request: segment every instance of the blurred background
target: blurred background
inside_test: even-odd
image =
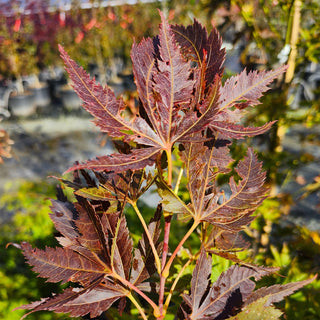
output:
[[[225,77],[247,70],[264,70],[287,64],[287,72],[262,99],[262,104],[249,110],[246,117],[247,124],[258,125],[274,120],[279,120],[268,133],[232,146],[232,153],[240,156],[244,154],[248,144],[254,146],[264,164],[273,193],[257,211],[257,219],[246,232],[252,244],[247,258],[256,263],[281,267],[280,273],[283,277],[268,278],[269,283],[285,283],[305,279],[320,271],[320,112],[320,0],[189,0],[155,1],[114,0],[109,1],[69,0],[0,0],[0,218],[0,319],[18,320],[25,312],[13,308],[59,291],[58,285],[46,283],[37,277],[24,262],[22,255],[13,247],[6,248],[6,243],[26,241],[39,247],[56,245],[53,226],[48,216],[50,203],[49,198],[54,198],[57,181],[52,176],[61,177],[64,171],[77,160],[83,160],[107,153],[112,149],[107,137],[98,132],[81,106],[81,102],[72,90],[58,53],[58,44],[63,45],[68,54],[101,83],[107,84],[125,99],[129,106],[134,107],[136,96],[131,67],[130,51],[133,42],[157,34],[160,20],[157,7],[165,13],[170,23],[189,24],[196,18],[210,30],[214,25],[221,34],[226,52]],[[320,279],[278,304],[288,315],[283,319],[320,319]],[[45,312],[31,315],[27,319],[71,319],[66,315]],[[121,319],[113,311],[109,310],[99,319]]]

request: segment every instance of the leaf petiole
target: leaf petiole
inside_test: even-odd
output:
[[[185,242],[194,231],[197,227],[199,225],[199,221],[195,220],[192,226],[191,227],[180,242],[171,256],[167,263],[162,272],[162,276],[166,278],[167,278],[169,274],[170,268],[177,254]]]
[[[181,167],[179,173],[175,187],[174,192],[176,195],[178,192],[180,184],[184,169],[182,168],[184,167]]]
[[[172,216],[170,215],[165,218],[164,236],[163,245],[162,263],[163,269],[166,264],[167,256],[169,248],[169,240],[170,232],[171,220]],[[169,276],[164,274],[162,269],[160,274],[160,278],[159,299],[159,308],[162,316],[162,320],[165,314],[163,314],[163,304],[164,298],[165,286],[166,278]]]
[[[153,253],[155,260],[157,271],[160,275],[161,273],[161,264],[159,256],[154,244],[154,242],[151,236],[147,226],[143,217],[137,205],[136,201],[130,201],[130,203],[135,211],[143,227],[147,237]]]
[[[135,306],[138,310],[140,314],[144,320],[148,320],[148,319],[143,309],[138,302],[131,293],[127,296],[130,300]]]
[[[170,215],[165,217],[164,236],[163,242],[162,263],[162,268],[160,275],[160,279],[159,300],[159,308],[163,319],[164,316],[163,311],[163,305],[165,288],[165,284],[167,276],[163,273],[166,264],[168,251],[169,249],[169,240],[170,234],[171,220],[172,216]],[[171,189],[172,179],[172,157],[171,146],[166,150],[168,165],[168,179],[167,183]]]
[[[172,157],[171,146],[169,150],[166,150],[168,166],[168,180],[167,182],[170,187],[172,183]]]
[[[185,270],[194,259],[192,256],[184,265],[181,269],[177,276],[176,277],[170,289],[170,291],[167,297],[163,308],[166,311],[168,309],[173,293],[178,282],[183,274]]]
[[[138,288],[129,281],[114,272],[111,276],[120,282],[124,285],[128,287],[132,290],[136,292],[138,294],[149,303],[149,305],[153,308],[154,312],[156,315],[160,314],[158,306],[144,293]]]
[[[114,269],[114,257],[117,244],[117,240],[120,226],[121,222],[121,220],[120,218],[117,222],[115,233],[112,244],[111,251],[111,265],[113,271]]]

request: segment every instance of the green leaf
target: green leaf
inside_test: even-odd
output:
[[[192,212],[188,207],[173,191],[164,181],[156,181],[158,188],[157,190],[159,194],[162,199],[161,201],[164,212],[165,211],[172,214],[177,214],[192,215]]]
[[[74,193],[84,198],[87,198],[93,200],[107,201],[111,200],[115,200],[115,196],[112,195],[109,191],[104,188],[100,187],[99,188],[94,187],[90,188],[81,188]]]
[[[279,319],[282,314],[282,312],[274,307],[270,306],[266,307],[265,304],[267,303],[268,297],[264,297],[252,303],[243,309],[240,313],[233,317],[227,319],[230,320],[275,320]]]

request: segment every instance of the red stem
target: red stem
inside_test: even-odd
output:
[[[181,248],[185,242],[197,227],[199,224],[199,222],[198,221],[194,221],[193,225],[191,227],[180,242],[173,253],[165,266],[162,270],[162,275],[163,273],[164,277],[167,277],[169,273],[171,265],[172,265],[173,261]]]

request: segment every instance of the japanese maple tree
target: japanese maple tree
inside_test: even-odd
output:
[[[122,98],[116,96],[108,86],[101,86],[70,58],[60,45],[60,53],[70,77],[85,109],[94,117],[95,124],[115,141],[115,153],[74,165],[68,171],[73,173],[73,180],[63,182],[74,189],[75,200],[71,203],[60,190],[57,200],[53,200],[51,218],[59,234],[57,238],[61,246],[56,248],[34,249],[27,242],[18,245],[35,272],[50,282],[75,283],[61,293],[21,307],[32,311],[49,310],[68,313],[72,316],[85,316],[96,317],[112,306],[117,306],[120,313],[136,308],[143,319],[165,319],[169,306],[175,305],[176,319],[277,319],[283,314],[272,305],[313,280],[255,289],[255,280],[272,273],[278,269],[254,265],[239,259],[236,252],[248,248],[240,233],[254,218],[253,213],[268,195],[269,190],[265,183],[265,173],[253,150],[248,148],[246,156],[234,166],[234,176],[230,172],[233,161],[229,148],[232,139],[254,136],[266,132],[273,124],[268,123],[260,127],[245,127],[241,125],[241,119],[247,107],[259,104],[259,99],[269,88],[269,84],[286,70],[285,65],[273,71],[243,72],[222,82],[225,50],[221,48],[222,41],[216,29],[209,32],[197,21],[187,27],[169,24],[160,11],[162,21],[158,36],[134,44],[131,53],[134,77],[139,99],[136,112],[130,112]],[[162,201],[154,206],[155,216],[147,223],[142,209],[138,207],[138,200],[143,197],[151,186],[155,186]],[[126,217],[128,205],[132,207],[141,222],[144,232],[135,247],[128,227]],[[173,269],[182,249],[194,232],[199,236],[200,244],[196,251],[184,250],[189,255],[172,279]],[[234,264],[212,283],[211,278],[213,254],[231,260]],[[169,248],[169,240],[176,236],[170,229],[173,216],[189,227],[175,248]],[[190,266],[194,266],[189,288],[180,289],[178,284]],[[229,184],[230,195],[226,196],[217,181],[218,176],[230,174]],[[186,202],[180,195],[182,188],[190,199]]]

